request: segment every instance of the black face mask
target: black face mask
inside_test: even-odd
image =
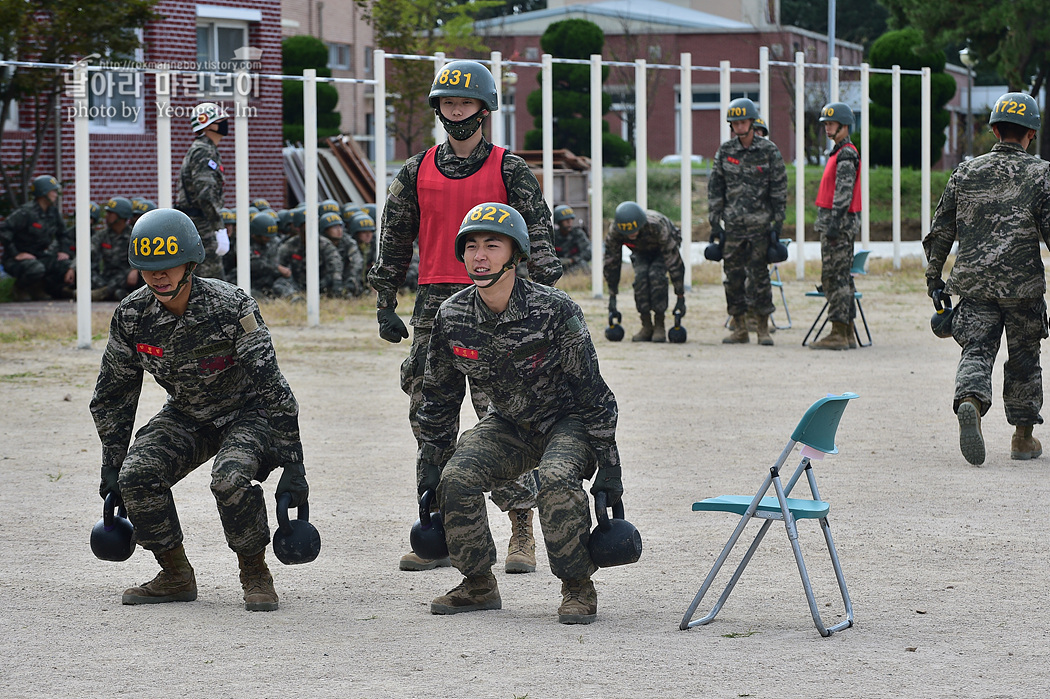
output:
[[[224,136],[228,135],[229,129],[229,124],[228,120],[223,120],[217,123],[216,127],[216,132],[221,135]]]
[[[484,119],[485,108],[481,108],[478,112],[459,121],[453,121],[448,119],[441,114],[440,109],[435,110],[435,111],[447,133],[455,140],[462,141],[469,139],[480,127]]]

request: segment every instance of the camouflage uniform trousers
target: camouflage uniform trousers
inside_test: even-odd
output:
[[[828,305],[828,316],[830,321],[846,324],[852,323],[856,314],[856,309],[854,297],[855,287],[851,273],[854,251],[854,242],[860,227],[860,213],[847,213],[836,235],[828,236],[826,219],[831,213],[826,209],[818,209],[818,219],[815,228],[820,232],[822,265],[821,274],[821,283]]]
[[[119,486],[140,545],[151,551],[167,551],[183,542],[183,535],[171,490],[173,486],[214,455],[211,485],[228,545],[233,551],[245,555],[253,555],[264,549],[271,539],[261,485],[251,483],[254,477],[264,477],[273,461],[269,458],[269,422],[265,409],[248,407],[220,429],[211,424],[198,424],[166,406],[138,431],[120,471]]]
[[[642,253],[632,250],[631,259],[635,277],[633,284],[634,297],[637,311],[642,315],[652,311],[658,314],[664,314],[668,306],[668,271],[662,254],[659,250],[652,253]]]
[[[1008,424],[1026,426],[1044,423],[1039,413],[1043,400],[1040,360],[1040,341],[1048,337],[1045,299],[979,299],[963,298],[958,303],[952,319],[953,337],[963,350],[957,369],[953,409],[957,411],[962,399],[975,396],[981,403],[981,415],[986,414],[992,403],[992,370],[1005,328],[1009,356],[1004,367],[1003,401]]]
[[[42,281],[45,290],[52,296],[59,295],[64,285],[64,275],[71,265],[71,260],[58,260],[56,254],[45,254],[34,259],[18,261],[13,259],[8,260],[4,267],[8,275],[14,277],[20,286],[24,287]]]
[[[768,227],[757,230],[735,230],[727,234],[723,254],[724,286],[728,313],[732,316],[739,316],[751,311],[758,315],[768,316],[773,314],[775,307],[772,301],[772,290],[767,258],[769,235]]]
[[[443,471],[438,489],[438,496],[452,564],[465,576],[486,574],[496,562],[496,551],[489,527],[483,493],[537,469],[539,484],[538,505],[541,527],[552,571],[560,580],[589,577],[596,569],[587,549],[591,524],[589,498],[581,483],[593,475],[596,466],[595,457],[582,423],[571,417],[560,420],[547,435],[521,429],[498,415],[490,414],[463,435],[455,452]]]
[[[401,388],[410,398],[409,419],[412,431],[418,443],[420,439],[420,428],[416,417],[422,404],[422,389],[426,358],[432,332],[432,328],[415,326],[412,332],[412,343],[409,356],[401,366]],[[491,500],[504,512],[516,509],[534,509],[536,505],[536,496],[537,490],[534,478],[529,473],[525,473],[515,480],[509,481],[492,489]],[[469,391],[474,409],[480,421],[486,414],[490,400],[481,389],[469,381]],[[425,474],[420,471],[417,463],[417,483],[421,482]]]

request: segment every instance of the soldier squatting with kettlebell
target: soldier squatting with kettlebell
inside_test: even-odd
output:
[[[270,538],[262,487],[252,481],[263,481],[277,466],[284,469],[275,492],[279,502],[305,509],[308,494],[298,422],[298,405],[277,363],[272,341],[255,301],[238,287],[219,280],[195,277],[194,270],[205,258],[205,249],[192,218],[174,209],[158,209],[144,214],[133,229],[128,256],[131,266],[140,271],[147,286],[130,293],[115,310],[90,409],[102,444],[101,495],[110,504],[125,504],[139,544],[152,552],[163,569],[152,581],[125,590],[121,602],[132,605],[196,600],[196,578],[183,546],[183,535],[170,488],[212,457],[211,486],[228,546],[237,554],[246,610],[267,611],[278,609],[278,597],[264,557]],[[169,395],[164,407],[131,439],[144,372],[150,372]]]

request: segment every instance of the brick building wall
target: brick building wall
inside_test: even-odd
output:
[[[146,74],[141,82],[143,133],[100,133],[92,129],[90,136],[90,189],[92,199],[101,203],[113,196],[142,197],[158,201],[155,76]],[[258,93],[249,97],[249,158],[250,196],[266,198],[274,207],[283,206],[285,191],[281,148],[282,95],[280,81],[258,79]],[[180,0],[161,0],[155,9],[162,18],[144,27],[142,61],[148,65],[167,63],[183,67],[195,66],[197,58],[196,44],[197,4]],[[34,175],[54,174],[66,183],[61,203],[65,214],[73,214],[75,203],[74,119],[68,118],[74,103],[70,95],[62,95],[59,126],[48,133]],[[208,6],[260,10],[261,21],[248,23],[249,45],[262,50],[258,63],[261,74],[280,74],[280,0],[208,0]],[[171,100],[172,202],[176,201],[179,167],[193,137],[188,115],[194,105],[205,100],[184,84],[181,77],[177,86],[173,79]],[[5,167],[20,160],[22,143],[33,138],[30,109],[22,108],[18,130],[6,131],[1,159]],[[230,133],[219,145],[226,177],[225,192],[227,207],[235,204],[236,181],[234,123],[230,119]],[[233,95],[213,100],[224,104],[233,115]],[[59,137],[60,162],[56,162],[56,131]]]

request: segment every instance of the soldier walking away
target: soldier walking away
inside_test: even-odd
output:
[[[121,602],[131,605],[196,600],[196,577],[184,551],[182,531],[170,488],[212,457],[211,487],[228,546],[237,554],[246,610],[267,612],[278,608],[278,597],[264,557],[270,536],[262,487],[252,481],[264,481],[275,467],[284,467],[275,496],[291,495],[291,507],[299,507],[308,497],[296,400],[278,365],[271,338],[255,301],[236,286],[192,274],[206,255],[195,224],[183,213],[169,208],[145,213],[133,230],[128,256],[131,266],[141,271],[147,286],[128,295],[115,310],[90,409],[102,444],[101,497],[112,493],[122,499],[134,524],[138,543],[152,552],[163,569],[151,582],[125,590]],[[169,395],[163,409],[131,438],[144,372],[150,372]]]
[[[747,316],[753,316],[759,345],[774,345],[769,328],[769,319],[774,310],[767,254],[770,243],[779,241],[786,210],[787,194],[786,170],[779,150],[770,140],[756,137],[757,106],[747,97],[731,101],[725,119],[730,123],[734,137],[721,145],[714,158],[708,184],[709,219],[714,238],[718,237],[723,250],[724,286],[728,313],[732,319],[733,330],[722,342],[729,344],[749,343]],[[750,297],[747,289],[749,282],[752,287]]]
[[[589,555],[590,507],[582,482],[595,474],[591,492],[605,492],[611,504],[621,501],[621,467],[615,440],[617,409],[615,398],[600,374],[597,357],[580,308],[564,292],[516,277],[515,263],[530,256],[530,239],[523,216],[502,202],[488,202],[470,209],[455,239],[455,254],[474,283],[450,297],[438,308],[429,345],[420,408],[419,492],[437,491],[451,562],[464,576],[462,583],[430,604],[433,615],[500,609],[502,602],[492,567],[497,557],[487,520],[484,492],[535,470],[540,484],[537,503],[552,572],[563,582],[558,617],[563,624],[590,624],[596,619],[597,595],[591,576],[597,568]],[[491,399],[487,414],[457,441],[459,411],[464,396],[464,376],[473,378]]]
[[[566,205],[555,206],[553,217],[555,226],[554,248],[563,267],[564,274],[585,273],[590,272],[590,262],[592,257],[590,238],[584,229],[580,226],[572,208]]]
[[[176,208],[190,216],[200,235],[205,248],[205,260],[196,271],[197,277],[207,277],[226,280],[221,258],[231,249],[228,234],[223,226],[220,212],[224,205],[224,185],[225,177],[218,146],[223,137],[228,134],[229,122],[227,113],[218,104],[206,102],[197,105],[193,110],[190,122],[195,138],[184,158],[180,171],[178,196]]]
[[[488,68],[474,61],[451,61],[436,76],[429,95],[430,103],[450,137],[444,142],[408,159],[389,187],[382,223],[379,255],[369,274],[369,282],[377,292],[377,314],[381,338],[395,343],[408,336],[407,328],[396,313],[397,295],[409,272],[417,240],[419,248],[418,288],[411,323],[414,328],[410,353],[401,368],[401,387],[410,397],[409,418],[413,433],[419,441],[418,414],[426,353],[435,314],[442,301],[472,283],[454,254],[454,241],[463,218],[472,207],[486,201],[500,202],[516,209],[527,222],[532,247],[527,266],[532,280],[552,286],[563,273],[552,247],[551,213],[542,196],[538,182],[523,159],[485,141],[480,127],[487,116],[498,109],[496,85]],[[537,488],[532,477],[528,474],[493,491],[491,500],[511,517],[512,531],[506,566],[508,572],[532,572],[535,568],[535,542],[532,523]],[[425,570],[450,565],[449,559],[425,560],[410,552],[399,561],[401,570]],[[472,401],[479,419],[485,414],[490,399],[477,389],[477,382],[472,380]]]
[[[939,293],[961,297],[952,314],[951,334],[962,350],[956,374],[953,407],[959,421],[961,453],[971,465],[982,465],[987,455],[980,421],[992,406],[992,369],[1005,330],[1008,354],[1004,369],[1003,403],[1008,423],[1015,426],[1010,453],[1012,459],[1031,459],[1041,456],[1041,442],[1033,436],[1033,426],[1044,422],[1040,414],[1043,398],[1040,359],[1040,342],[1048,336],[1045,276],[1039,241],[1050,247],[1050,164],[1025,152],[1040,130],[1038,103],[1029,94],[1014,92],[1001,95],[991,110],[989,123],[999,142],[987,153],[956,166],[936,209],[931,231],[922,243],[928,259],[926,274],[929,296]],[[947,283],[942,280],[943,267],[955,241],[959,241],[956,259]]]
[[[654,210],[645,210],[634,201],[625,201],[617,206],[614,219],[609,228],[605,239],[604,276],[610,292],[609,313],[615,312],[622,261],[622,249],[625,244],[631,250],[631,261],[635,275],[633,287],[636,306],[641,318],[642,329],[632,337],[632,341],[667,342],[664,316],[668,305],[668,274],[678,300],[673,311],[684,316],[686,311],[684,292],[684,264],[680,254],[681,232],[665,215]]]
[[[809,344],[813,350],[843,350],[856,348],[854,321],[856,310],[854,298],[855,288],[851,272],[855,239],[861,224],[861,193],[859,167],[859,153],[850,140],[850,131],[855,122],[853,111],[846,103],[834,102],[823,106],[819,122],[824,123],[825,133],[834,143],[828,156],[816,199],[818,214],[814,229],[820,234],[822,260],[821,283],[828,305],[828,317],[832,324],[831,332],[820,340]]]
[[[38,300],[65,297],[63,290],[67,271],[71,268],[71,256],[73,241],[66,229],[57,201],[61,186],[53,176],[43,175],[34,179],[30,185],[29,201],[10,214],[0,225],[0,243],[3,249],[2,269],[16,280],[15,289],[16,297]]]

